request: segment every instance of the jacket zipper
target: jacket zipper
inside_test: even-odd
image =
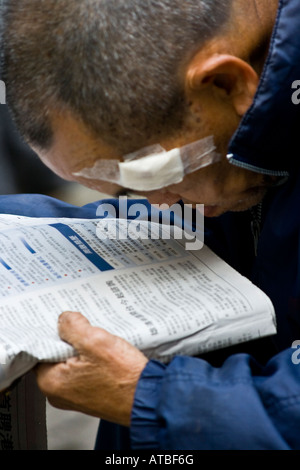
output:
[[[251,223],[251,228],[254,244],[254,250],[255,256],[257,256],[258,248],[258,244],[261,231],[262,213],[262,203],[261,203],[256,206],[255,207],[250,209],[251,217],[252,218]]]
[[[227,155],[227,160],[232,164],[235,166],[245,169],[257,172],[258,173],[267,175],[272,176],[281,176],[287,179],[290,175],[288,171],[282,170],[270,170],[258,167],[258,166],[247,163],[236,159],[237,156],[231,153]]]

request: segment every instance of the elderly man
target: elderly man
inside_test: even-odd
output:
[[[97,448],[128,449],[300,449],[300,369],[293,363],[291,345],[300,336],[299,205],[300,196],[299,163],[294,154],[300,110],[293,98],[300,77],[299,38],[300,9],[297,0],[198,0],[194,1],[164,0],[72,0],[11,0],[4,3],[4,68],[8,102],[20,131],[45,164],[64,179],[77,181],[106,193],[117,194],[124,186],[146,196],[150,203],[205,203],[206,243],[234,267],[247,276],[271,297],[276,311],[279,332],[271,341],[240,347],[239,353],[215,358],[177,357],[168,365],[148,360],[142,353],[124,341],[90,325],[80,313],[63,313],[59,323],[60,336],[78,350],[80,356],[61,364],[38,366],[37,377],[40,388],[57,407],[77,410],[102,418]],[[196,168],[191,160],[184,163],[182,178],[175,177],[173,173],[146,180],[136,160],[132,179],[120,175],[120,163],[127,154],[158,144],[168,151],[204,141],[211,136],[220,160],[212,158],[208,165]],[[178,169],[172,159],[170,169]]]

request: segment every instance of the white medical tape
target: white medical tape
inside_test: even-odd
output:
[[[75,176],[114,183],[129,189],[139,191],[151,191],[182,182],[185,175],[196,171],[207,166],[215,163],[220,160],[221,156],[216,153],[216,149],[213,141],[213,137],[208,137],[180,148],[176,148],[167,152],[159,145],[148,147],[125,156],[124,161],[99,159],[95,163],[93,167],[83,169],[73,174]]]
[[[180,149],[173,149],[171,151],[145,157],[135,160],[127,162],[123,162],[119,164],[120,172],[120,185],[127,188],[142,191],[149,191],[159,189],[163,187],[178,183],[182,181],[184,176],[184,169],[181,158]]]

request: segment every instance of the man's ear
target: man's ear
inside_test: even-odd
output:
[[[259,77],[251,65],[236,56],[224,54],[215,54],[204,58],[200,54],[192,60],[187,69],[186,74],[186,92],[193,92],[202,91],[207,87],[214,87],[214,91],[218,94],[219,98],[223,99],[230,100],[236,112],[239,116],[243,116],[252,103],[259,81]]]

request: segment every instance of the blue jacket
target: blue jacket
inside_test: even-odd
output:
[[[252,229],[255,222],[253,211],[226,214],[219,218],[206,220],[206,243],[218,254],[240,272],[248,277],[271,297],[276,310],[278,331],[276,336],[203,356],[199,358],[177,356],[168,366],[151,360],[144,370],[137,387],[130,430],[102,421],[96,445],[97,449],[213,450],[300,449],[300,367],[297,350],[290,348],[293,342],[300,339],[300,175],[299,168],[300,162],[294,154],[297,147],[297,125],[300,121],[300,107],[292,103],[292,83],[300,78],[300,9],[298,0],[281,0],[269,55],[253,105],[246,115],[231,142],[229,151],[233,163],[253,170],[284,177],[282,184],[271,190],[263,202],[260,220],[260,237],[255,247]],[[95,217],[96,202],[80,209],[43,196],[20,195],[0,197],[0,212],[39,216]]]

